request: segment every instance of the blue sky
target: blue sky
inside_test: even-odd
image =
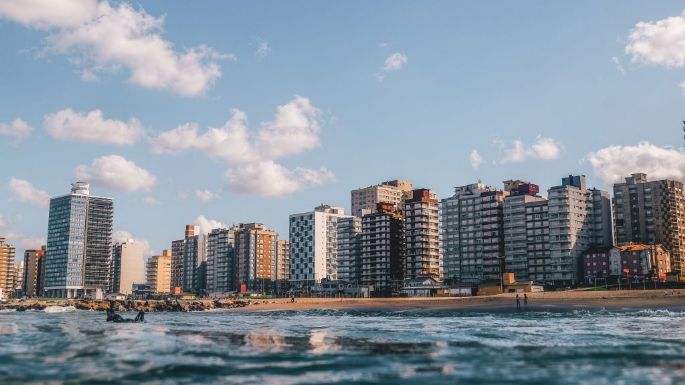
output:
[[[545,190],[570,173],[587,175],[591,184],[607,189],[622,175],[643,170],[657,177],[684,178],[681,122],[684,118],[685,39],[682,1],[465,2],[445,1],[395,1],[193,2],[167,1],[123,2],[59,0],[34,9],[29,2],[0,1],[0,160],[4,167],[0,182],[0,231],[22,250],[44,240],[47,230],[46,196],[64,195],[77,175],[90,180],[92,193],[115,198],[115,229],[147,242],[158,252],[183,235],[183,226],[201,216],[221,223],[262,222],[286,235],[288,214],[310,210],[321,202],[349,207],[349,190],[398,177],[435,190],[439,197],[449,197],[453,187],[480,180],[499,186],[502,180],[516,178],[538,183]],[[218,129],[217,134],[244,134],[248,139],[219,141],[203,135],[210,126]],[[176,128],[189,123],[196,126],[194,133]]]

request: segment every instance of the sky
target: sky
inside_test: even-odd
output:
[[[634,172],[645,172],[654,178],[685,179],[682,121],[685,117],[685,4],[681,1],[372,1],[214,1],[0,0],[0,234],[17,247],[17,255],[46,241],[49,198],[69,193],[70,183],[78,179],[91,183],[91,194],[115,199],[114,240],[133,238],[148,245],[148,253],[158,253],[182,236],[185,224],[198,223],[203,229],[246,222],[262,222],[287,237],[288,215],[308,211],[322,203],[350,208],[349,190],[393,179],[407,179],[445,199],[455,187],[479,181],[498,187],[506,179],[523,179],[540,185],[543,192],[569,174],[586,174],[590,185],[610,191],[611,184]]]

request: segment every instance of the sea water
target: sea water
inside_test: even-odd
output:
[[[105,313],[68,309],[57,311],[51,308],[48,312],[0,312],[0,383],[5,384],[314,384],[322,383],[355,384],[685,384],[685,313],[665,311],[617,312],[600,311],[495,313],[474,313],[415,311],[360,311],[336,310],[249,312],[148,313],[144,324],[106,324]],[[134,313],[123,315],[132,319]]]

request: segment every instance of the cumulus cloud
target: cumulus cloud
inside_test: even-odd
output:
[[[633,173],[646,173],[650,179],[670,179],[685,180],[685,154],[677,150],[658,146],[645,141],[633,146],[623,146],[617,145],[606,147],[594,152],[589,153],[585,158],[592,166],[595,174],[603,181],[608,184],[619,182]]]
[[[77,179],[87,181],[95,185],[107,188],[112,190],[126,192],[132,192],[140,190],[150,190],[156,183],[156,177],[151,174],[146,170],[138,166],[132,161],[130,161],[119,155],[100,156],[89,165],[80,165],[76,167],[74,174]]]
[[[469,160],[471,165],[473,169],[478,169],[483,162],[483,158],[477,150],[473,149],[470,153],[469,156]]]
[[[122,243],[131,241],[137,243],[143,244],[143,252],[144,256],[149,256],[154,253],[148,240],[135,238],[132,233],[124,230],[121,230],[112,232],[112,243]]]
[[[320,144],[320,112],[306,97],[296,96],[292,101],[278,107],[272,120],[261,123],[258,131],[253,134],[249,131],[247,116],[244,112],[237,110],[232,111],[230,119],[220,128],[211,128],[201,133],[197,124],[189,123],[159,134],[151,139],[151,151],[159,154],[193,150],[204,153],[213,158],[223,159],[231,165],[226,178],[232,190],[269,196],[275,196],[291,193],[303,188],[320,184],[334,179],[332,172],[326,169],[316,170],[301,168],[290,170],[275,162],[276,159],[292,156],[317,148]],[[277,188],[267,189],[255,182],[255,178],[268,185],[278,184]],[[266,174],[258,174],[262,170]]]
[[[28,202],[37,206],[45,208],[49,207],[50,195],[46,192],[35,188],[29,181],[15,178],[16,177],[11,177],[8,183],[9,188],[15,198],[23,202]]]
[[[307,187],[321,185],[336,179],[331,171],[324,168],[317,170],[302,168],[297,168],[290,170],[272,161],[265,161],[263,162],[252,163],[233,169],[229,169],[226,173],[226,179],[230,189],[238,192],[259,194],[263,196],[274,197],[290,194]]]
[[[390,72],[399,70],[409,61],[406,55],[402,53],[394,53],[387,57],[382,68],[383,72]]]
[[[500,149],[500,157],[497,162],[498,164],[519,163],[532,159],[547,160],[559,159],[563,146],[553,138],[538,136],[532,145],[526,146],[522,140],[518,139],[514,140],[510,146],[506,145],[502,140],[496,140],[495,143]]]
[[[218,198],[219,196],[218,194],[209,190],[205,189],[203,190],[197,190],[195,191],[195,195],[200,201],[207,202]]]
[[[199,215],[193,223],[197,225],[199,229],[202,234],[207,234],[214,229],[221,228],[229,228],[226,224],[216,220],[206,218],[204,215]]]
[[[217,61],[227,57],[206,46],[202,45],[182,51],[176,50],[172,43],[162,37],[164,17],[155,17],[124,2],[111,3],[107,0],[27,0],[0,2],[0,18],[20,23],[28,27],[48,32],[45,42],[47,51],[77,57],[73,61],[83,67],[83,73],[91,74],[86,78],[95,78],[95,73],[103,69],[126,68],[130,73],[129,82],[147,88],[169,90],[182,96],[197,96],[205,93],[222,74]]]
[[[96,109],[86,113],[75,112],[70,109],[65,109],[45,116],[44,121],[44,125],[49,135],[57,139],[83,142],[90,143],[96,143],[116,145],[131,145],[135,143],[145,135],[145,129],[137,119],[129,117],[128,121],[124,121],[105,119],[101,110]]]
[[[9,136],[14,138],[18,142],[23,140],[27,138],[32,133],[33,129],[28,123],[20,118],[16,118],[10,124],[0,122],[0,135]]]
[[[677,68],[685,66],[685,14],[680,14],[682,15],[670,17],[654,22],[638,22],[629,34],[625,52],[631,56],[633,62],[653,65],[664,66],[670,68]]]
[[[268,56],[271,52],[271,48],[268,42],[262,39],[257,39],[257,47],[255,51],[255,55],[259,58],[264,58]]]

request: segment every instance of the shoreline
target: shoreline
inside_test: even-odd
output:
[[[117,305],[116,310],[122,312],[140,309],[150,313],[161,312],[187,312],[217,310],[229,312],[264,312],[328,310],[376,311],[461,312],[484,313],[518,312],[514,292],[496,295],[471,297],[391,298],[297,298],[295,304],[288,298],[259,299],[253,298],[178,300],[165,301],[155,300],[115,301]],[[685,312],[685,290],[637,290],[633,291],[575,291],[528,293],[528,306],[524,305],[523,294],[519,294],[521,302],[521,310],[536,312],[569,312],[586,310],[591,311],[616,311],[665,310],[677,312]],[[44,310],[47,306],[67,307],[72,306],[80,310],[105,311],[109,306],[109,301],[53,299],[25,299],[12,301],[0,305],[0,310],[14,310],[18,311],[35,310]]]

